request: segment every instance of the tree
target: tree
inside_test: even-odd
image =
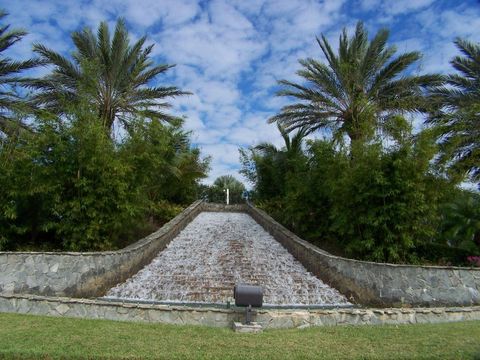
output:
[[[243,197],[242,196],[246,189],[245,188],[244,184],[231,175],[224,175],[215,179],[213,185],[206,189],[206,194],[210,202],[217,202],[224,203],[226,196],[226,190],[229,189],[230,204],[239,203],[243,201]]]
[[[79,109],[74,113],[70,114],[67,122],[62,122],[51,116],[35,119],[33,137],[26,133],[6,138],[0,145],[0,239],[0,247],[10,250],[21,249],[59,249],[79,251],[114,249],[127,230],[134,229],[141,222],[144,210],[136,189],[138,185],[129,183],[132,170],[118,155],[116,147],[104,130],[101,124],[96,121],[96,113],[87,109]]]
[[[304,150],[295,155],[286,156],[286,147],[281,150],[270,144],[260,146],[261,152],[252,147],[246,169],[254,183],[256,204],[285,226],[306,239],[335,254],[366,260],[397,262],[417,262],[426,255],[433,245],[438,243],[438,230],[440,223],[440,205],[450,198],[454,184],[438,175],[431,161],[437,152],[437,145],[431,128],[413,135],[407,121],[396,115],[388,123],[389,132],[396,143],[387,147],[379,136],[367,142],[356,141],[349,144],[337,144],[331,139],[308,141]]]
[[[3,52],[22,39],[28,33],[19,29],[10,29],[10,25],[0,25],[0,131],[6,134],[10,134],[17,129],[19,125],[23,125],[16,121],[11,114],[23,108],[25,103],[11,87],[22,83],[23,80],[17,76],[22,71],[37,67],[41,62],[37,59],[31,59],[24,61],[15,61],[8,57],[4,56]],[[0,11],[0,20],[8,15],[5,11]]]
[[[240,160],[242,164],[242,168],[241,173],[254,184],[257,196],[261,199],[271,198],[279,196],[285,193],[285,189],[287,177],[287,173],[292,173],[299,162],[300,158],[304,156],[302,147],[304,139],[308,132],[306,128],[299,129],[291,138],[287,131],[279,124],[276,125],[284,141],[285,146],[279,149],[274,145],[270,143],[262,143],[248,149],[248,151],[240,148]]]
[[[269,119],[269,122],[279,122],[289,131],[306,126],[311,132],[321,129],[330,130],[337,139],[346,134],[352,141],[366,139],[377,130],[381,130],[385,121],[391,116],[406,112],[425,111],[427,104],[424,94],[425,89],[442,83],[442,76],[433,74],[417,75],[406,75],[404,71],[421,58],[420,52],[408,52],[395,57],[396,47],[387,45],[389,30],[381,29],[370,42],[362,22],[358,22],[354,36],[348,38],[346,28],[340,36],[338,56],[333,51],[324,34],[316,40],[327,60],[326,64],[311,58],[299,60],[303,68],[296,73],[305,80],[306,85],[284,80],[279,82],[283,87],[277,95],[293,97],[301,102],[285,106],[280,113]]]
[[[162,124],[158,122],[150,122],[139,119],[132,122],[128,135],[120,147],[120,153],[125,162],[131,166],[133,176],[132,183],[141,184],[140,190],[145,195],[150,207],[156,209],[159,203],[164,200],[179,204],[192,203],[197,197],[197,184],[198,180],[207,176],[209,165],[209,158],[201,159],[199,149],[191,146],[190,139],[190,133],[182,129],[183,121],[178,121],[173,124]]]
[[[97,118],[96,111],[87,104],[83,107],[72,109],[62,120],[51,114],[36,114],[32,119],[32,133],[22,132],[15,136],[0,138],[0,250],[70,250],[74,251],[109,250],[125,246],[151,232],[180,212],[183,206],[197,199],[198,180],[206,175],[208,168],[208,159],[202,159],[198,149],[191,146],[188,132],[183,131],[181,121],[174,125],[138,119],[120,143],[114,143]]]
[[[446,86],[440,86],[432,91],[432,97],[440,103],[441,110],[431,115],[428,122],[436,126],[438,130],[438,139],[442,146],[442,156],[439,161],[448,162],[447,166],[454,173],[460,174],[462,178],[467,174],[474,181],[480,183],[480,45],[458,38],[454,42],[463,55],[454,57],[450,64],[460,73],[447,76]]]
[[[225,190],[228,189],[232,192],[237,192],[242,193],[245,189],[245,188],[244,184],[231,175],[226,175],[218,177],[214,182],[213,185]]]
[[[98,115],[106,129],[110,130],[115,120],[119,120],[127,129],[133,117],[138,116],[167,121],[171,121],[175,118],[162,110],[171,106],[163,100],[166,98],[188,94],[173,86],[148,86],[153,81],[174,65],[154,65],[150,57],[154,45],[145,46],[146,36],[131,45],[124,20],[120,18],[117,22],[113,38],[111,38],[107,22],[101,22],[95,37],[90,27],[72,34],[72,39],[76,48],[71,60],[40,44],[34,44],[34,50],[44,62],[54,65],[54,70],[49,75],[31,82],[31,86],[39,91],[34,97],[34,103],[60,115],[65,112],[65,104],[74,104],[84,101],[84,96],[97,111]]]
[[[443,220],[441,230],[442,236],[446,241],[446,243],[450,246],[466,249],[472,253],[476,252],[480,253],[480,194],[464,190],[458,194],[454,200],[445,204],[443,211]]]
[[[438,222],[438,206],[443,199],[443,180],[433,177],[430,171],[430,162],[436,150],[432,137],[428,131],[402,144],[386,149],[380,141],[372,144],[353,143],[349,153],[354,155],[355,161],[352,161],[345,151],[336,155],[337,159],[331,168],[341,167],[336,175],[331,169],[325,185],[329,187],[331,209],[329,215],[331,223],[330,229],[338,241],[342,243],[348,255],[367,260],[394,262],[408,262],[417,261],[416,248],[435,238],[436,234],[435,230]]]
[[[255,149],[261,152],[275,154],[284,153],[290,155],[296,155],[302,153],[302,148],[303,140],[308,133],[308,128],[302,128],[298,131],[290,138],[289,134],[282,125],[278,123],[277,127],[284,141],[285,145],[283,151],[276,148],[273,144],[267,143],[262,143],[256,146],[255,145]]]

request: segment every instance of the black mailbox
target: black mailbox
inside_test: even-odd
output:
[[[245,311],[246,319],[246,324],[251,324],[252,307],[261,307],[263,303],[263,289],[259,286],[240,284],[234,285],[234,293],[235,305],[241,307],[246,307],[246,313]]]
[[[237,284],[234,288],[234,293],[235,305],[245,307],[249,306],[254,307],[261,307],[263,303],[263,289],[259,286],[241,284]]]

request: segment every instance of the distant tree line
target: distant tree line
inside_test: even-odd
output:
[[[431,74],[417,75],[410,68],[422,57],[418,51],[397,55],[395,47],[388,44],[389,31],[383,28],[371,39],[360,21],[351,37],[345,29],[340,37],[338,51],[334,51],[324,36],[316,39],[327,61],[300,59],[301,69],[297,74],[304,80],[300,83],[281,80],[279,95],[297,100],[268,121],[276,123],[285,143],[281,149],[267,143],[240,150],[243,174],[252,183],[255,203],[292,230],[331,252],[356,258],[377,261],[469,265],[468,259],[480,254],[480,198],[477,191],[464,189],[459,186],[464,180],[480,186],[480,45],[459,38],[454,43],[462,53],[450,62],[457,72],[450,75]],[[410,114],[425,114],[427,121],[420,130],[414,131]],[[324,137],[306,136],[320,132]]]
[[[224,175],[215,179],[212,185],[201,185],[201,189],[200,193],[203,200],[209,202],[226,204],[227,188],[229,191],[229,204],[236,204],[245,203],[246,199],[246,189],[244,184],[231,175]]]

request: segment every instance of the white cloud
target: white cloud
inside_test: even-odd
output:
[[[182,114],[183,115],[185,119],[185,123],[184,125],[187,130],[195,131],[199,131],[205,128],[205,124],[204,123],[200,118],[199,114],[197,112],[189,111]]]
[[[461,6],[438,13],[431,9],[427,9],[417,15],[418,22],[422,24],[422,33],[419,41],[424,43],[423,51],[425,53],[423,61],[424,71],[433,72],[452,72],[450,62],[453,57],[460,54],[453,42],[456,37],[459,37],[478,42],[480,41],[480,36],[477,30],[480,26],[480,8],[466,8],[462,6]]]
[[[237,78],[244,71],[248,69],[251,61],[261,55],[265,49],[265,45],[258,37],[250,23],[246,23],[246,19],[240,19],[238,26],[226,25],[224,19],[218,16],[210,17],[211,13],[203,13],[198,19],[185,25],[167,29],[154,35],[154,39],[163,53],[170,62],[195,66],[199,66],[207,77],[215,77],[220,79]],[[214,14],[219,11],[213,3]]]
[[[420,51],[420,52],[424,51],[424,50],[426,46],[425,42],[420,39],[421,38],[412,37],[410,38],[405,39],[398,41],[396,41],[394,45],[397,47],[397,51],[400,53],[410,52],[415,51]]]
[[[361,0],[360,5],[362,9],[367,11],[380,13],[387,16],[391,18],[393,16],[420,10],[425,8],[433,4],[436,0],[397,0],[393,1],[371,0]]]
[[[232,129],[226,137],[230,142],[237,144],[242,147],[254,146],[255,145],[264,142],[272,143],[277,146],[283,146],[284,144],[276,125],[267,123],[267,119],[274,114],[266,113],[259,114],[254,114],[246,117],[246,119],[240,124]]]
[[[474,37],[476,41],[480,39],[478,29],[480,29],[480,8],[477,7],[476,11],[465,10],[460,12],[450,10],[444,12],[437,18],[438,20],[433,27],[439,32],[438,33],[445,38],[464,37]]]
[[[239,31],[249,31],[253,29],[253,25],[242,13],[237,10],[232,6],[224,1],[216,0],[209,3],[210,14],[211,16],[211,21],[215,26],[223,28],[230,28]]]
[[[429,6],[436,1],[434,0],[414,0],[416,1],[408,0],[397,0],[391,1],[384,2],[384,8],[386,12],[390,15],[397,15],[405,13],[419,10]]]
[[[333,47],[337,48],[340,31],[345,26],[351,33],[358,20],[364,20],[371,35],[381,26],[391,27],[399,52],[419,50],[425,53],[420,71],[451,72],[449,62],[458,52],[452,42],[457,35],[479,42],[480,8],[464,3],[417,0],[380,1],[376,0],[215,0],[202,2],[195,0],[91,0],[81,1],[47,0],[9,1],[5,6],[11,14],[6,21],[14,26],[26,28],[31,34],[11,49],[8,55],[17,58],[32,57],[31,43],[35,41],[43,43],[59,52],[68,53],[72,48],[70,33],[85,25],[95,28],[105,19],[112,27],[119,16],[125,17],[130,28],[132,42],[147,33],[150,42],[154,44],[154,61],[178,65],[157,81],[159,85],[176,85],[195,94],[171,100],[176,115],[186,115],[185,128],[194,132],[193,141],[201,147],[205,155],[212,155],[212,171],[207,183],[218,176],[230,173],[238,176],[238,146],[247,146],[266,141],[280,147],[284,144],[275,125],[268,125],[265,121],[292,100],[273,96],[279,79],[302,81],[295,73],[300,67],[298,59],[309,57],[324,60],[314,37],[324,33]]]
[[[112,0],[108,1],[100,0],[94,0],[93,3],[88,5],[88,8],[101,9],[102,13],[110,14],[115,18],[120,16],[126,18],[131,22],[145,30],[147,28],[155,24],[160,23],[165,26],[174,26],[188,21],[195,17],[200,12],[200,7],[197,1],[193,0],[142,0],[138,1],[134,0]]]

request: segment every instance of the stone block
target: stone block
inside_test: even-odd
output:
[[[61,315],[64,315],[70,308],[67,304],[61,303],[63,304],[60,304],[55,308],[57,312]]]
[[[243,324],[239,322],[233,322],[233,328],[234,332],[239,333],[259,333],[263,331],[263,329],[261,325],[255,322],[253,322],[249,324]]]

